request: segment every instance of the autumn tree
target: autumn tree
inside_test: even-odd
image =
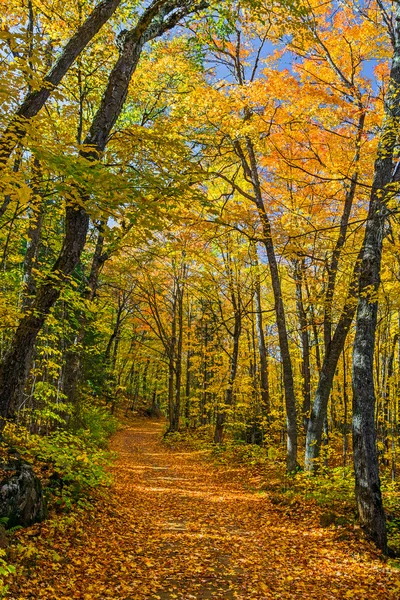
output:
[[[73,190],[65,212],[66,232],[62,249],[52,269],[52,273],[38,290],[30,312],[22,318],[15,333],[13,342],[0,368],[1,410],[3,417],[7,417],[12,411],[15,398],[26,381],[36,337],[42,326],[51,308],[59,296],[60,285],[76,267],[84,247],[90,219],[86,205],[90,201],[87,192],[82,188]],[[202,7],[195,3],[170,2],[166,1],[154,1],[141,15],[136,26],[129,31],[123,31],[119,37],[120,55],[110,75],[101,102],[79,154],[82,166],[98,160],[105,149],[109,135],[123,107],[131,78],[138,64],[143,47],[150,40],[158,37],[173,27],[188,13]],[[93,170],[87,170],[88,177],[94,174]]]

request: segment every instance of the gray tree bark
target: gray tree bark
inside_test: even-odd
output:
[[[310,472],[315,471],[318,466],[316,461],[320,454],[321,444],[324,425],[327,415],[328,403],[335,373],[339,358],[343,350],[347,335],[356,311],[356,300],[358,285],[358,280],[360,269],[360,263],[362,252],[362,248],[357,259],[353,270],[352,279],[346,301],[327,352],[325,354],[321,369],[313,405],[308,424],[306,440],[305,465],[305,469]]]
[[[215,428],[214,433],[214,443],[219,444],[223,443],[225,424],[228,410],[232,407],[234,398],[233,388],[236,378],[238,368],[239,346],[242,329],[242,311],[240,290],[233,276],[231,264],[231,258],[228,252],[225,261],[225,268],[228,275],[228,282],[230,293],[230,299],[232,306],[234,322],[233,329],[227,328],[228,332],[232,336],[233,346],[232,351],[230,356],[228,382],[227,387],[225,391],[223,405],[219,407],[217,411]]]
[[[248,157],[248,161],[239,145],[235,145],[240,156],[246,175],[252,183],[255,198],[255,202],[262,225],[263,231],[263,242],[267,253],[275,304],[275,310],[283,372],[287,427],[287,472],[295,472],[297,465],[297,417],[292,365],[291,360],[286,322],[285,310],[283,302],[280,277],[273,239],[270,221],[265,208],[258,171],[257,162],[254,146],[251,140],[247,137],[246,146]]]
[[[240,311],[235,311],[234,318],[234,327],[232,335],[233,341],[233,348],[230,360],[230,368],[227,388],[225,392],[224,403],[222,407],[217,411],[216,422],[214,433],[214,443],[219,444],[223,443],[225,425],[227,413],[226,411],[233,405],[233,387],[235,382],[238,366],[239,346],[242,324],[241,314]]]
[[[264,412],[268,418],[270,414],[270,397],[269,388],[268,365],[268,354],[265,339],[262,308],[260,278],[257,272],[255,283],[255,302],[256,322],[256,326],[258,347],[260,366],[261,399],[263,413]]]
[[[385,104],[384,116],[374,170],[374,177],[364,241],[364,251],[361,264],[360,287],[356,321],[356,330],[353,353],[353,452],[356,483],[355,487],[360,523],[367,534],[383,552],[387,552],[387,541],[385,517],[381,497],[374,417],[376,401],[374,383],[373,368],[378,306],[377,294],[380,283],[380,276],[382,249],[385,230],[385,223],[388,217],[387,201],[399,190],[397,169],[394,165],[395,152],[398,144],[400,119],[400,5],[396,2],[393,37],[394,48],[388,89]]]
[[[300,263],[296,260],[295,267],[296,301],[297,310],[300,328],[300,333],[302,356],[303,393],[302,416],[304,429],[307,431],[309,417],[311,405],[311,379],[310,356],[310,348],[307,317],[303,299],[303,280],[304,262]]]

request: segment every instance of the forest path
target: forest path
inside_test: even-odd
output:
[[[72,527],[75,531],[55,532],[47,560],[42,558],[20,583],[19,592],[8,597],[17,600],[28,598],[63,600],[75,598],[83,600],[111,599],[118,600],[162,599],[201,600],[260,599],[338,599],[398,600],[400,596],[400,575],[385,565],[364,541],[338,541],[336,529],[315,526],[316,514],[303,515],[273,504],[269,495],[252,491],[243,469],[218,468],[206,463],[197,451],[176,451],[166,448],[160,441],[162,423],[139,419],[113,437],[112,448],[119,453],[112,470],[116,481],[110,499]]]

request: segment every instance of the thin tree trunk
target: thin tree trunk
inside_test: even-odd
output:
[[[344,348],[343,350],[343,406],[344,410],[343,425],[343,467],[347,467],[348,442],[348,396],[347,385],[348,387],[347,378],[347,368],[346,353]]]
[[[175,431],[179,430],[180,423],[181,401],[182,365],[183,332],[183,313],[184,281],[178,282],[177,289],[177,342],[176,351],[175,374],[175,386],[176,384],[175,393],[174,420]],[[185,267],[183,267],[183,271],[185,272]]]
[[[235,381],[238,367],[239,345],[242,328],[241,295],[238,283],[234,278],[229,250],[224,258],[225,266],[228,278],[228,285],[230,293],[230,298],[233,312],[234,324],[232,332],[228,329],[233,341],[233,348],[230,357],[229,371],[227,387],[225,391],[223,405],[217,408],[216,423],[214,433],[214,443],[219,444],[223,443],[225,425],[227,414],[227,410],[231,409],[233,402],[233,388]]]
[[[328,279],[324,301],[324,338],[325,352],[329,352],[329,349],[332,338],[332,309],[339,263],[344,245],[345,245],[349,221],[357,187],[359,172],[359,166],[361,155],[361,144],[364,131],[365,121],[365,112],[362,105],[359,105],[360,114],[355,141],[355,155],[353,159],[353,164],[355,168],[345,199],[344,206],[339,229],[339,233],[336,242],[328,268]]]
[[[262,225],[263,231],[263,243],[266,249],[268,260],[274,297],[276,318],[283,371],[284,388],[286,409],[287,429],[287,470],[291,472],[295,471],[297,466],[297,426],[296,401],[294,387],[292,364],[290,355],[285,312],[282,296],[280,277],[273,240],[270,221],[265,208],[258,171],[256,155],[252,141],[247,137],[246,144],[248,156],[247,160],[239,144],[234,145],[241,159],[244,171],[251,181],[255,198],[255,202]]]
[[[87,318],[85,313],[81,313],[79,317],[79,328],[74,341],[67,350],[65,358],[63,385],[63,390],[68,402],[77,409],[79,404],[78,400],[79,396],[79,384],[81,377],[81,362],[82,346],[85,337],[87,326]],[[100,271],[102,266],[108,257],[108,253],[103,253],[104,241],[103,227],[100,225],[87,286],[83,296],[86,300],[93,301],[96,295]]]
[[[144,368],[142,380],[142,400],[145,404],[147,403],[148,393],[148,373],[150,361],[151,360],[147,357]]]
[[[394,361],[397,343],[400,335],[396,333],[393,339],[388,361],[384,393],[383,402],[384,415],[383,416],[382,440],[385,450],[384,463],[387,468],[390,464],[389,459],[389,431],[392,422],[390,406],[391,406],[391,394],[394,371]],[[390,334],[390,324],[389,322],[388,331],[388,337]]]
[[[191,365],[193,354],[193,350],[191,347],[191,337],[192,315],[192,307],[189,303],[188,318],[187,345],[186,362],[185,394],[185,419],[187,428],[190,424],[191,410],[190,404],[191,382],[192,377],[191,374]]]
[[[22,160],[23,149],[19,146],[16,151],[15,156],[13,167],[12,171],[14,174],[19,172],[21,166]],[[0,219],[2,218],[11,202],[12,198],[11,194],[5,194],[3,202],[0,208]]]
[[[39,160],[35,159],[33,164],[32,191],[34,197],[33,208],[30,225],[28,231],[28,242],[24,260],[24,274],[23,276],[25,287],[23,294],[22,308],[25,312],[30,306],[36,290],[36,282],[33,271],[37,264],[42,226],[43,222],[43,200],[40,193],[40,187],[42,176]]]
[[[285,312],[282,296],[280,277],[274,244],[272,237],[271,223],[264,204],[255,148],[250,137],[245,136],[246,155],[239,140],[233,141],[233,147],[241,161],[245,177],[252,185],[254,197],[247,194],[244,195],[255,203],[262,227],[263,235],[263,243],[266,249],[274,297],[276,319],[283,372],[287,428],[287,459],[286,464],[288,472],[294,472],[297,467],[297,423],[296,402],[293,377],[293,372],[290,354]],[[241,87],[245,85],[244,75],[245,71],[240,59],[241,41],[239,30],[237,34],[236,53],[233,61],[233,65],[237,81]],[[247,107],[244,112],[244,121],[251,119],[251,110]]]
[[[203,426],[206,424],[206,410],[208,403],[208,381],[209,377],[208,362],[208,334],[208,326],[206,322],[204,333],[203,361],[202,376],[203,374],[202,389],[200,404],[200,425]]]
[[[348,329],[353,319],[356,310],[354,300],[356,293],[356,282],[358,281],[360,254],[357,260],[350,284],[349,295],[332,338],[332,307],[340,258],[345,244],[348,225],[357,187],[359,173],[360,149],[365,123],[365,116],[362,105],[358,105],[361,112],[358,123],[355,144],[355,153],[354,160],[355,170],[348,190],[346,194],[338,235],[332,257],[328,267],[328,281],[324,301],[324,346],[325,352],[313,405],[307,429],[305,460],[305,467],[307,471],[314,471],[317,467],[315,461],[320,453],[323,428],[326,432],[325,444],[328,440],[328,427],[327,418],[328,404],[336,368],[340,355],[344,347]]]
[[[178,430],[178,425],[175,421],[175,417],[176,413],[175,408],[175,387],[174,383],[175,377],[175,361],[176,349],[177,309],[177,300],[175,290],[174,292],[171,323],[171,335],[169,343],[168,352],[169,361],[168,364],[168,405],[169,423],[168,432],[174,432]]]
[[[357,292],[361,255],[363,250],[361,249],[355,263],[348,295],[328,350],[325,355],[320,374],[317,388],[307,430],[305,460],[305,469],[310,472],[314,471],[319,467],[316,461],[320,454],[322,435],[325,421],[327,417],[328,404],[334,377],[339,358],[343,350],[348,331],[353,320],[356,309],[355,299]]]
[[[310,349],[307,316],[304,306],[303,295],[303,277],[304,265],[296,261],[295,268],[296,296],[296,303],[300,329],[300,334],[302,354],[302,367],[303,389],[303,403],[302,407],[303,421],[303,426],[306,432],[311,408],[311,380],[310,357]]]
[[[270,415],[270,395],[269,388],[268,365],[268,354],[265,339],[262,308],[261,293],[261,288],[259,275],[257,272],[255,282],[255,301],[256,323],[256,327],[260,368],[261,397],[262,409],[268,419]]]
[[[233,336],[233,348],[230,361],[230,369],[227,388],[225,392],[224,403],[217,413],[214,435],[214,443],[219,444],[223,443],[225,425],[227,413],[227,409],[231,409],[233,402],[233,388],[236,377],[238,365],[239,347],[239,343],[241,332],[241,315],[237,312],[235,316]]]

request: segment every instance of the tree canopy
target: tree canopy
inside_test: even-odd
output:
[[[104,406],[111,413],[165,415],[168,435],[185,430],[208,435],[219,447],[229,440],[264,448],[269,455],[285,460],[287,472],[315,474],[353,462],[358,513],[362,527],[384,553],[389,552],[379,478],[399,481],[400,233],[398,222],[400,83],[400,9],[398,3],[384,0],[353,1],[279,0],[224,2],[196,0],[78,0],[1,2],[0,143],[0,414],[3,430],[16,423],[41,436],[80,428],[93,407]]]

